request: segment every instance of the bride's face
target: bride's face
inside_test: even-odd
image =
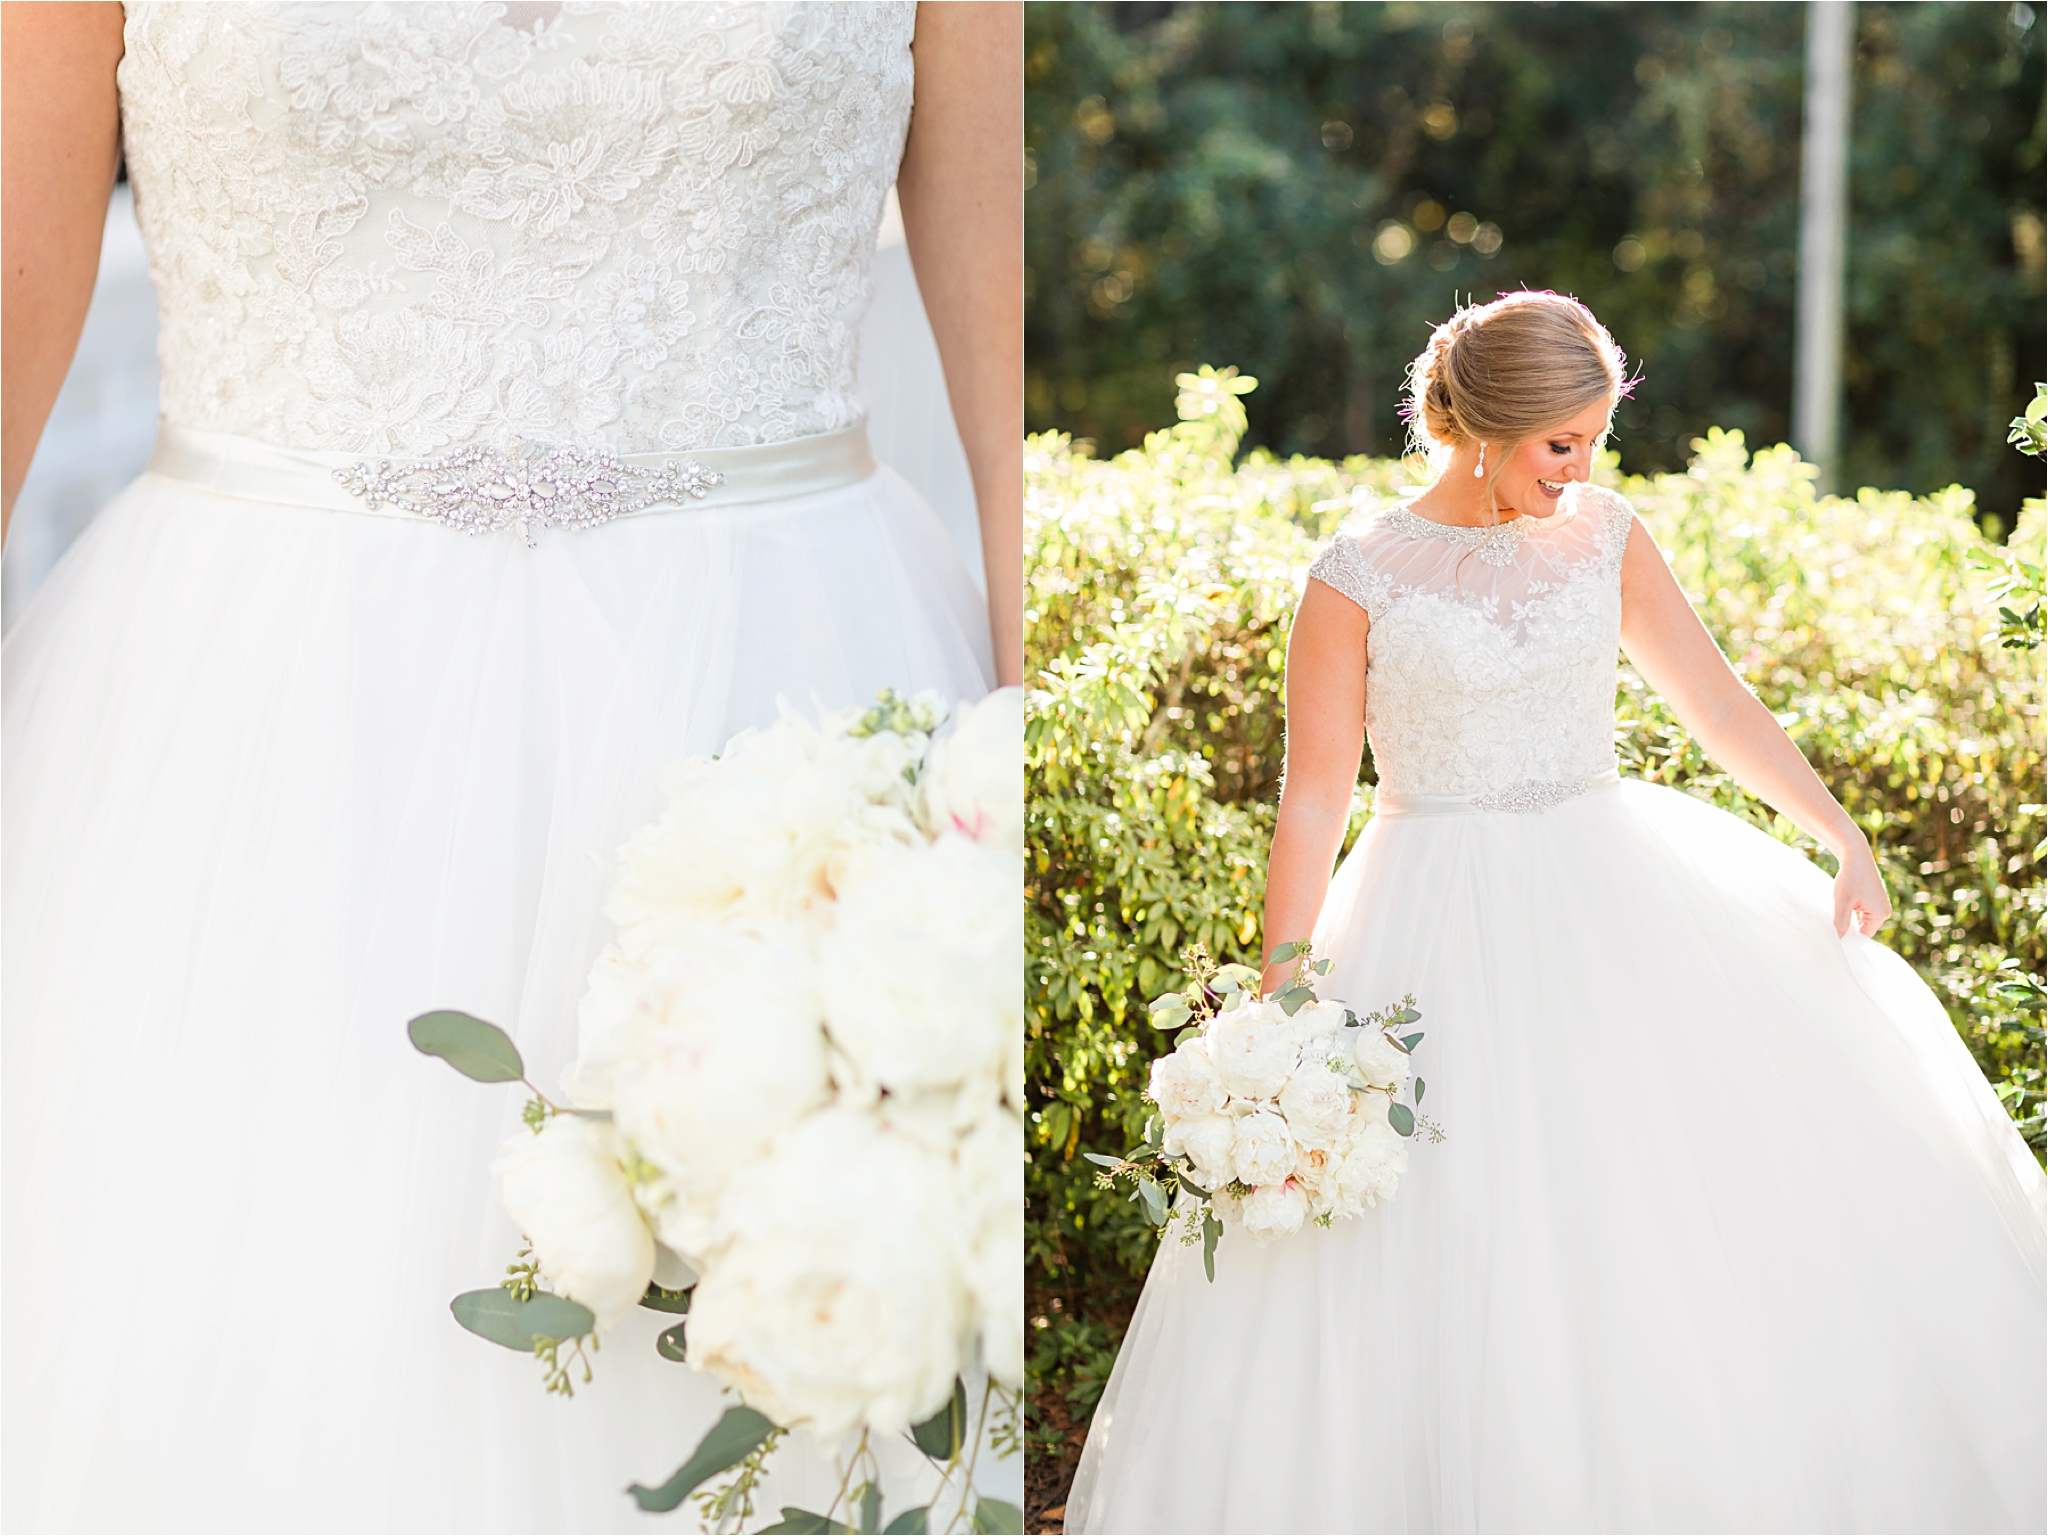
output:
[[[1547,432],[1522,444],[1505,465],[1495,484],[1495,502],[1501,511],[1541,518],[1554,512],[1567,484],[1589,480],[1595,446],[1608,430],[1613,400],[1605,398]]]

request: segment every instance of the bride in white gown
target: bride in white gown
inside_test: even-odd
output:
[[[1018,672],[1020,35],[1012,6],[577,4],[137,4],[8,8],[7,487],[10,502],[77,336],[119,128],[161,302],[164,424],[151,469],[102,513],[7,633],[4,678],[4,1524],[8,1530],[542,1530],[640,1527],[624,1486],[666,1478],[722,1408],[714,1384],[655,1356],[656,1313],[619,1328],[573,1402],[544,1396],[536,1363],[461,1332],[445,1303],[498,1277],[518,1246],[488,1169],[520,1106],[417,1055],[404,1023],[428,1007],[459,1006],[505,1025],[544,1084],[568,1061],[612,853],[657,806],[657,771],[793,704],[842,708],[889,686],[970,700]],[[854,356],[881,209],[894,180],[975,480],[992,601],[985,607],[932,510],[866,451]],[[761,1502],[809,1503],[822,1470],[793,1440]],[[404,489],[376,504],[349,489],[387,465]]]
[[[1459,313],[1416,364],[1415,414],[1442,452],[1441,478],[1415,502],[1340,534],[1316,561],[1289,640],[1287,774],[1267,879],[1265,950],[1307,934],[1335,965],[1321,991],[1366,1010],[1413,992],[1424,1015],[1427,1108],[1449,1139],[1416,1147],[1396,1198],[1362,1217],[1257,1246],[1226,1234],[1209,1284],[1198,1251],[1163,1243],[1098,1410],[1067,1508],[1069,1531],[2042,1531],[2044,1518],[2043,1176],[1935,1000],[1903,961],[1868,938],[1891,912],[1868,843],[1717,651],[1625,500],[1585,482],[1623,382],[1619,352],[1581,305],[1541,293]],[[1685,794],[1616,776],[1612,712],[1618,643],[1720,763],[1838,856],[1833,884],[1792,849]],[[1374,819],[1332,879],[1366,731],[1379,775]]]

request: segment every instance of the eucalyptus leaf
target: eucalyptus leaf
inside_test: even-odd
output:
[[[1140,1177],[1138,1187],[1144,1201],[1147,1214],[1155,1226],[1164,1226],[1169,1216],[1163,1189],[1150,1177]]]
[[[1424,1037],[1423,1032],[1416,1032],[1401,1038],[1399,1042],[1404,1050],[1412,1053],[1416,1047]]]
[[[1156,1115],[1147,1117],[1143,1138],[1145,1146],[1152,1148],[1160,1146],[1161,1125],[1160,1118]]]
[[[1413,1135],[1415,1122],[1412,1110],[1407,1106],[1396,1103],[1391,1105],[1388,1110],[1388,1120],[1392,1127],[1404,1138]]]
[[[978,1499],[972,1529],[977,1533],[991,1533],[995,1536],[1020,1536],[1023,1531],[1023,1512],[1019,1507],[1003,1501],[983,1497]]]
[[[1270,957],[1269,964],[1280,964],[1297,958],[1310,946],[1302,941],[1291,941],[1277,946]]]
[[[526,1305],[501,1286],[459,1295],[450,1302],[450,1310],[461,1326],[485,1339],[521,1353],[530,1353],[534,1342],[531,1330],[520,1326],[518,1318]]]
[[[1256,988],[1260,979],[1260,973],[1255,969],[1246,965],[1233,963],[1220,967],[1213,980],[1217,990],[1229,992],[1240,992],[1248,988]]]
[[[837,1533],[853,1533],[854,1527],[802,1509],[786,1506],[782,1510],[782,1519],[775,1524],[761,1528],[762,1536],[781,1536],[786,1533]]]
[[[1419,1012],[1412,1008],[1404,1007],[1397,1016],[1398,1022],[1403,1023],[1412,1023],[1418,1021],[1421,1016]]]
[[[665,1290],[651,1283],[639,1303],[641,1307],[659,1312],[682,1315],[690,1311],[693,1289]]]
[[[596,1319],[590,1310],[566,1297],[539,1293],[526,1303],[518,1315],[518,1324],[529,1331],[536,1339],[562,1341],[579,1338],[594,1331]]]
[[[657,1353],[664,1359],[676,1363],[687,1363],[685,1332],[685,1324],[679,1323],[659,1333],[656,1340]]]
[[[1173,1029],[1178,1027],[1191,1017],[1191,1011],[1186,1002],[1176,996],[1167,1000],[1177,1006],[1165,1007],[1155,1007],[1151,1012],[1151,1020],[1154,1027],[1162,1029]]]
[[[864,1533],[877,1533],[880,1528],[881,1494],[878,1486],[871,1481],[863,1488],[861,1500],[861,1521],[859,1529]]]
[[[1315,999],[1315,993],[1307,986],[1294,986],[1280,993],[1276,1000],[1288,1016],[1293,1016],[1304,1006]]]
[[[1413,1099],[1418,1106],[1422,1102],[1426,1086],[1425,1081],[1419,1077],[1414,1080]]]
[[[1082,1154],[1085,1159],[1106,1168],[1115,1169],[1121,1165],[1121,1159],[1091,1152]]]
[[[1334,970],[1334,961],[1327,959],[1314,962],[1311,968],[1315,974],[1327,976]]]
[[[927,1518],[928,1506],[919,1506],[899,1513],[884,1529],[884,1536],[924,1536],[927,1530]]]
[[[1180,1187],[1204,1199],[1212,1198],[1212,1192],[1197,1185],[1184,1176],[1180,1180]]]
[[[488,1083],[520,1080],[523,1076],[523,1060],[509,1036],[496,1026],[459,1011],[444,1010],[425,1013],[410,1020],[407,1033],[416,1050],[444,1059],[459,1072],[473,1080]]]
[[[643,1511],[662,1512],[673,1510],[702,1483],[738,1464],[771,1434],[775,1427],[765,1416],[748,1407],[729,1408],[702,1440],[691,1457],[663,1484],[652,1489],[635,1483],[628,1490]],[[826,1527],[805,1527],[801,1529],[822,1529]],[[793,1512],[785,1509],[785,1519]]]
[[[1221,1223],[1212,1212],[1205,1212],[1202,1230],[1203,1242],[1203,1255],[1205,1270],[1208,1279],[1212,1284],[1215,1278],[1214,1257],[1218,1241],[1223,1229]]]
[[[964,1383],[956,1377],[953,1395],[940,1411],[911,1429],[912,1437],[920,1450],[933,1459],[943,1462],[951,1460],[964,1442],[968,1413]]]
[[[1181,1030],[1176,1036],[1173,1043],[1176,1048],[1190,1038],[1198,1037],[1201,1031],[1199,1025],[1191,1025]]]

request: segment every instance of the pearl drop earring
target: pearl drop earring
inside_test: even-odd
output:
[[[1478,462],[1473,472],[1474,478],[1484,478],[1484,459],[1486,446],[1482,441]]]

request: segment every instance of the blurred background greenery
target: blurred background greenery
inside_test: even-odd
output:
[[[1806,6],[1781,3],[1452,4],[1034,4],[1027,7],[1027,422],[1122,450],[1171,414],[1171,377],[1203,361],[1230,361],[1263,381],[1249,405],[1248,443],[1325,456],[1399,451],[1398,395],[1405,365],[1458,302],[1528,285],[1577,293],[1604,319],[1645,375],[1615,437],[1624,470],[1677,470],[1709,422],[1770,445],[1790,435]],[[1864,3],[1856,6],[1841,483],[1930,492],[1959,482],[2004,529],[2040,482],[2038,466],[2004,449],[2006,427],[2043,374],[2043,22],[2028,3]]]

